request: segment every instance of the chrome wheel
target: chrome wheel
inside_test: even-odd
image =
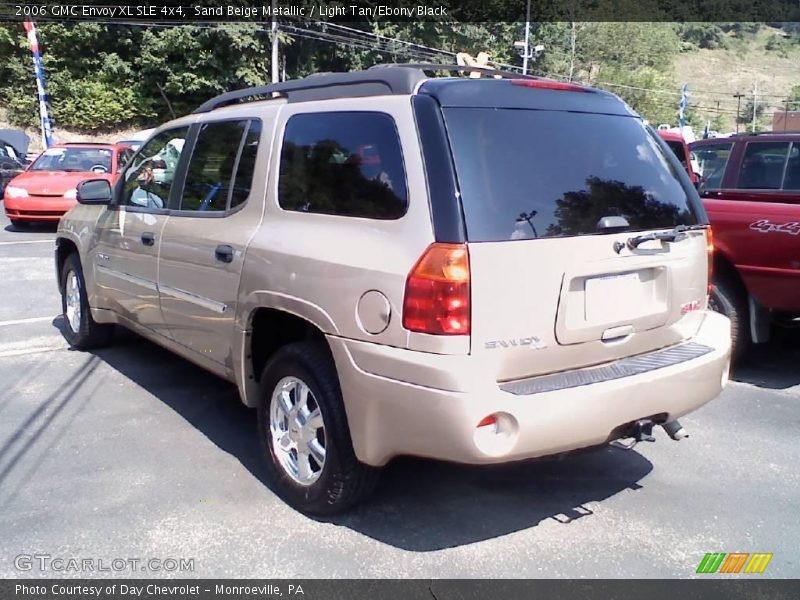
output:
[[[81,303],[79,283],[77,274],[73,271],[69,271],[66,278],[64,293],[65,295],[65,316],[71,330],[76,334],[79,332],[81,323]]]
[[[270,431],[274,456],[286,474],[296,483],[306,486],[313,484],[321,475],[325,462],[325,430],[320,408],[309,387],[301,379],[289,376],[280,380],[274,389],[270,403]]]

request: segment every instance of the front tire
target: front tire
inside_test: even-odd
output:
[[[751,339],[749,321],[749,313],[746,294],[730,281],[726,279],[721,279],[714,282],[709,300],[709,308],[728,317],[731,322],[732,356],[734,360],[741,359],[750,347]]]
[[[259,431],[266,455],[268,478],[279,495],[290,505],[304,513],[322,515],[343,511],[367,496],[375,487],[379,470],[359,462],[354,453],[335,366],[324,344],[313,342],[299,342],[282,347],[268,362],[261,377],[261,390],[258,411]]]
[[[109,344],[113,335],[113,324],[96,324],[91,314],[85,282],[80,261],[78,255],[74,253],[67,257],[62,268],[61,278],[62,314],[64,321],[63,335],[71,346],[80,350],[86,350],[103,346]]]

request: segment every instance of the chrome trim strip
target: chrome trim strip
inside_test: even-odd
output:
[[[103,265],[96,265],[96,270],[111,276],[146,288],[155,292],[158,292],[158,287],[155,281],[143,278],[116,270]]]
[[[499,389],[516,395],[530,395],[595,384],[637,375],[691,360],[712,352],[714,348],[692,342],[646,354],[629,357],[604,365],[502,383]]]
[[[227,305],[208,298],[197,295],[180,289],[167,286],[159,286],[160,292],[178,299],[183,300],[202,307],[213,312],[221,314],[225,313],[227,309]]]

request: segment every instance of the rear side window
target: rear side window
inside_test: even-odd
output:
[[[638,119],[625,116],[533,110],[462,108],[443,109],[460,187],[469,241],[496,241],[584,235],[602,233],[596,226],[604,216],[621,216],[627,220],[632,231],[695,224],[697,219],[680,179],[659,144]]]
[[[207,123],[202,125],[189,163],[181,202],[180,209],[203,212],[226,211],[244,202],[249,194],[252,180],[260,128],[257,122],[244,120]]]
[[[727,163],[730,156],[733,145],[732,143],[720,143],[722,144],[704,145],[696,147],[692,150],[692,158],[700,170],[698,172],[701,178],[701,189],[717,189],[721,187],[723,177]]]
[[[389,115],[375,112],[330,112],[295,115],[287,121],[281,155],[279,182],[279,204],[285,210],[377,219],[397,219],[405,214],[407,207],[407,187],[400,143],[395,123]]]
[[[800,143],[795,142],[792,147],[787,164],[786,172],[784,180],[783,189],[795,191],[796,190],[800,190]]]
[[[746,147],[738,180],[737,189],[771,189],[776,190],[781,188],[784,171],[790,146],[790,142],[749,142]]]

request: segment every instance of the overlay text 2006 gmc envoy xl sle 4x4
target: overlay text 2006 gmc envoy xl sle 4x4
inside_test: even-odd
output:
[[[225,94],[161,128],[139,149],[113,189],[105,179],[80,183],[77,204],[59,224],[56,258],[68,342],[80,350],[108,342],[112,325],[121,324],[238,385],[244,404],[256,408],[273,487],[293,506],[308,513],[330,513],[353,504],[373,488],[379,468],[398,455],[412,455],[472,464],[505,462],[560,453],[624,438],[648,439],[655,424],[677,439],[685,435],[676,419],[717,396],[727,381],[730,349],[729,319],[706,308],[711,242],[706,214],[685,171],[662,140],[616,96],[599,90],[493,71],[494,78],[428,77],[429,64],[323,75]]]

